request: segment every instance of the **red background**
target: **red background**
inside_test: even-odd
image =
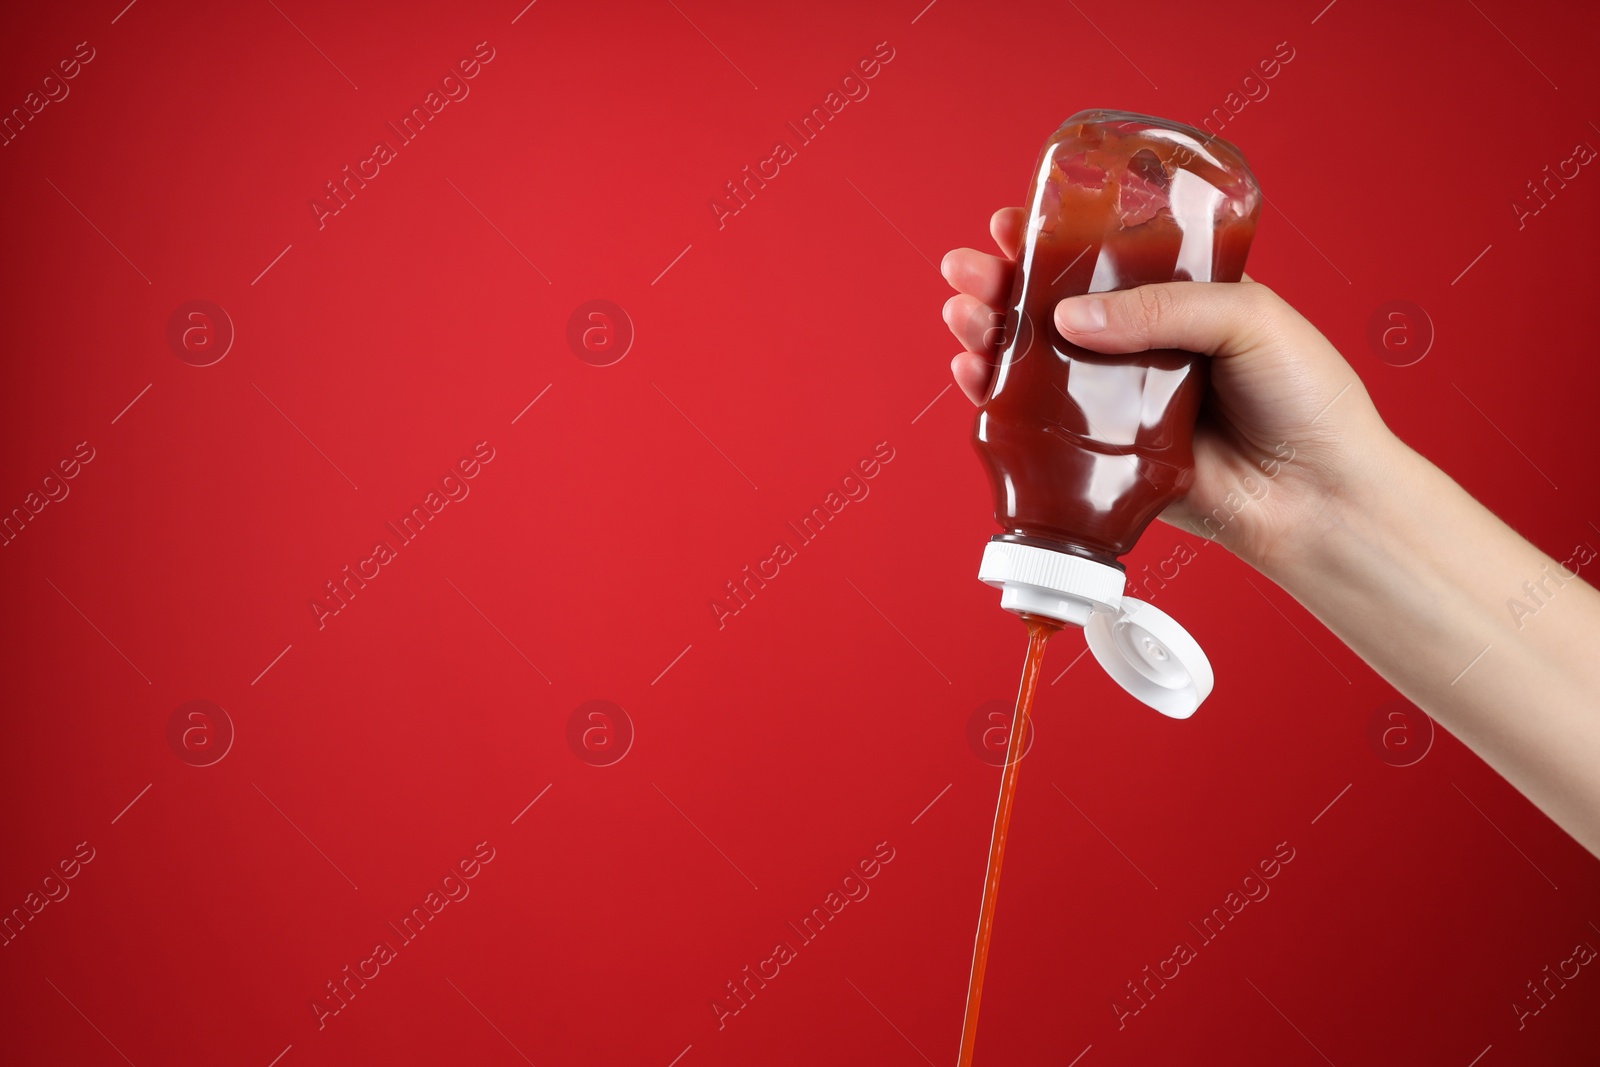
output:
[[[1585,170],[1521,228],[1511,202],[1582,142],[1598,145],[1594,13],[1563,3],[1129,5],[568,3],[205,6],[117,0],[4,15],[0,106],[10,110],[85,39],[95,57],[0,153],[5,219],[2,507],[17,508],[82,440],[95,457],[0,553],[6,632],[1,905],[9,915],[83,841],[95,857],[0,950],[5,1059],[18,1063],[882,1063],[953,1063],[997,774],[967,744],[973,711],[1014,692],[1024,633],[974,574],[993,520],[968,437],[972,410],[948,383],[940,255],[959,244],[986,247],[988,213],[1021,197],[1038,145],[1072,111],[1106,105],[1198,122],[1285,40],[1295,57],[1222,132],[1246,151],[1269,197],[1250,265],[1347,353],[1396,430],[1557,559],[1600,539],[1592,446],[1594,248],[1600,180]],[[1064,635],[1049,652],[1035,746],[1023,768],[984,1004],[979,1063],[1533,1064],[1591,1060],[1600,978],[1586,969],[1520,1029],[1512,1003],[1580,941],[1600,946],[1597,862],[1442,730],[1419,763],[1393,767],[1368,723],[1396,694],[1286,596],[1213,547],[1162,593],[1216,664],[1217,690],[1192,721],[1167,721],[1124,697]],[[869,489],[719,631],[709,604],[882,441],[894,450]],[[495,58],[321,230],[307,203],[483,40]],[[309,603],[482,440],[496,458],[321,630]],[[708,203],[885,40],[895,56],[824,132],[720,228]],[[313,1001],[483,841],[495,858],[321,1030]],[[895,858],[722,1029],[711,1004],[884,841]],[[220,363],[191,367],[167,345],[167,318],[195,298],[223,306],[238,335]],[[568,316],[595,298],[623,307],[637,335],[620,363],[593,367],[567,346]],[[1424,307],[1436,333],[1425,359],[1397,368],[1366,341],[1373,310],[1398,298]],[[634,742],[620,763],[593,767],[568,740],[568,717],[597,698],[625,708]],[[194,767],[167,738],[176,708],[197,698],[221,706],[237,735],[222,761]],[[1212,945],[1189,931],[1283,841],[1295,857]],[[1182,939],[1199,957],[1120,1029],[1111,1002]],[[1157,524],[1130,562],[1165,560],[1184,535]]]

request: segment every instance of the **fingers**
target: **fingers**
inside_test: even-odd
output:
[[[1091,351],[1121,353],[1170,348],[1217,356],[1235,356],[1260,346],[1278,330],[1285,312],[1294,314],[1283,301],[1260,283],[1177,282],[1142,286],[1129,290],[1069,298],[1058,303],[1055,314],[1056,325],[1064,338]]]
[[[1013,261],[1018,260],[1025,220],[1024,208],[1019,207],[1008,207],[997,210],[991,218],[990,225],[991,234],[1006,259]]]
[[[1013,262],[971,249],[963,248],[948,252],[941,263],[941,273],[953,288],[991,306],[998,307],[1009,298],[1015,266]]]
[[[998,210],[991,218],[990,231],[1003,256],[996,256],[967,248],[957,249],[947,254],[941,264],[941,273],[954,288],[992,306],[999,306],[1008,298],[1024,225],[1023,209],[1014,207]]]
[[[957,340],[970,352],[992,355],[1001,335],[1004,318],[1002,314],[972,296],[959,294],[950,298],[944,306],[943,313],[944,320]]]
[[[947,254],[941,264],[941,273],[958,293],[944,304],[944,320],[965,350],[951,360],[951,372],[956,384],[972,403],[980,406],[987,397],[993,368],[986,355],[992,355],[1003,324],[1002,314],[994,310],[1008,301],[1025,225],[1025,213],[1019,206],[996,210],[990,221],[990,232],[1002,255],[996,256],[963,247]]]
[[[956,384],[974,405],[981,405],[986,399],[993,367],[981,356],[969,350],[956,355],[951,362],[951,371]]]

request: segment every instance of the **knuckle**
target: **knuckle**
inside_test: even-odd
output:
[[[1132,329],[1141,340],[1157,333],[1162,325],[1170,320],[1175,309],[1173,295],[1167,287],[1160,285],[1144,285],[1133,290],[1134,300]]]
[[[1237,326],[1238,332],[1254,339],[1263,340],[1274,338],[1282,334],[1285,321],[1285,312],[1290,309],[1286,301],[1265,285],[1252,281],[1238,283],[1239,319]]]
[[[1257,321],[1264,321],[1275,316],[1284,305],[1284,301],[1268,287],[1257,282],[1238,282],[1238,295],[1243,309],[1250,318]]]
[[[1169,301],[1162,288],[1155,285],[1139,286],[1135,291],[1141,318],[1150,322],[1157,322],[1164,318]]]

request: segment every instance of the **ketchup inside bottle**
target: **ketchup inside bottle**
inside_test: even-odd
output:
[[[990,477],[1002,539],[1027,541],[1115,565],[1157,514],[1188,491],[1193,479],[1192,434],[1207,380],[1208,358],[1169,349],[1117,356],[1094,353],[1065,341],[1054,325],[1054,306],[1065,297],[1178,280],[1239,281],[1259,213],[1259,191],[1242,158],[1232,145],[1176,123],[1118,112],[1091,111],[1074,116],[1044,145],[1026,200],[1027,223],[990,394],[975,420],[974,443]]]

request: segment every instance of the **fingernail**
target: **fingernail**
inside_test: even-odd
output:
[[[1056,315],[1058,325],[1065,331],[1080,333],[1091,333],[1103,330],[1107,324],[1107,316],[1104,301],[1099,299],[1083,297],[1065,299],[1058,306]]]
[[[950,257],[955,253],[952,251],[946,253],[942,259],[940,265],[940,274],[948,279],[949,273],[949,265]]]

